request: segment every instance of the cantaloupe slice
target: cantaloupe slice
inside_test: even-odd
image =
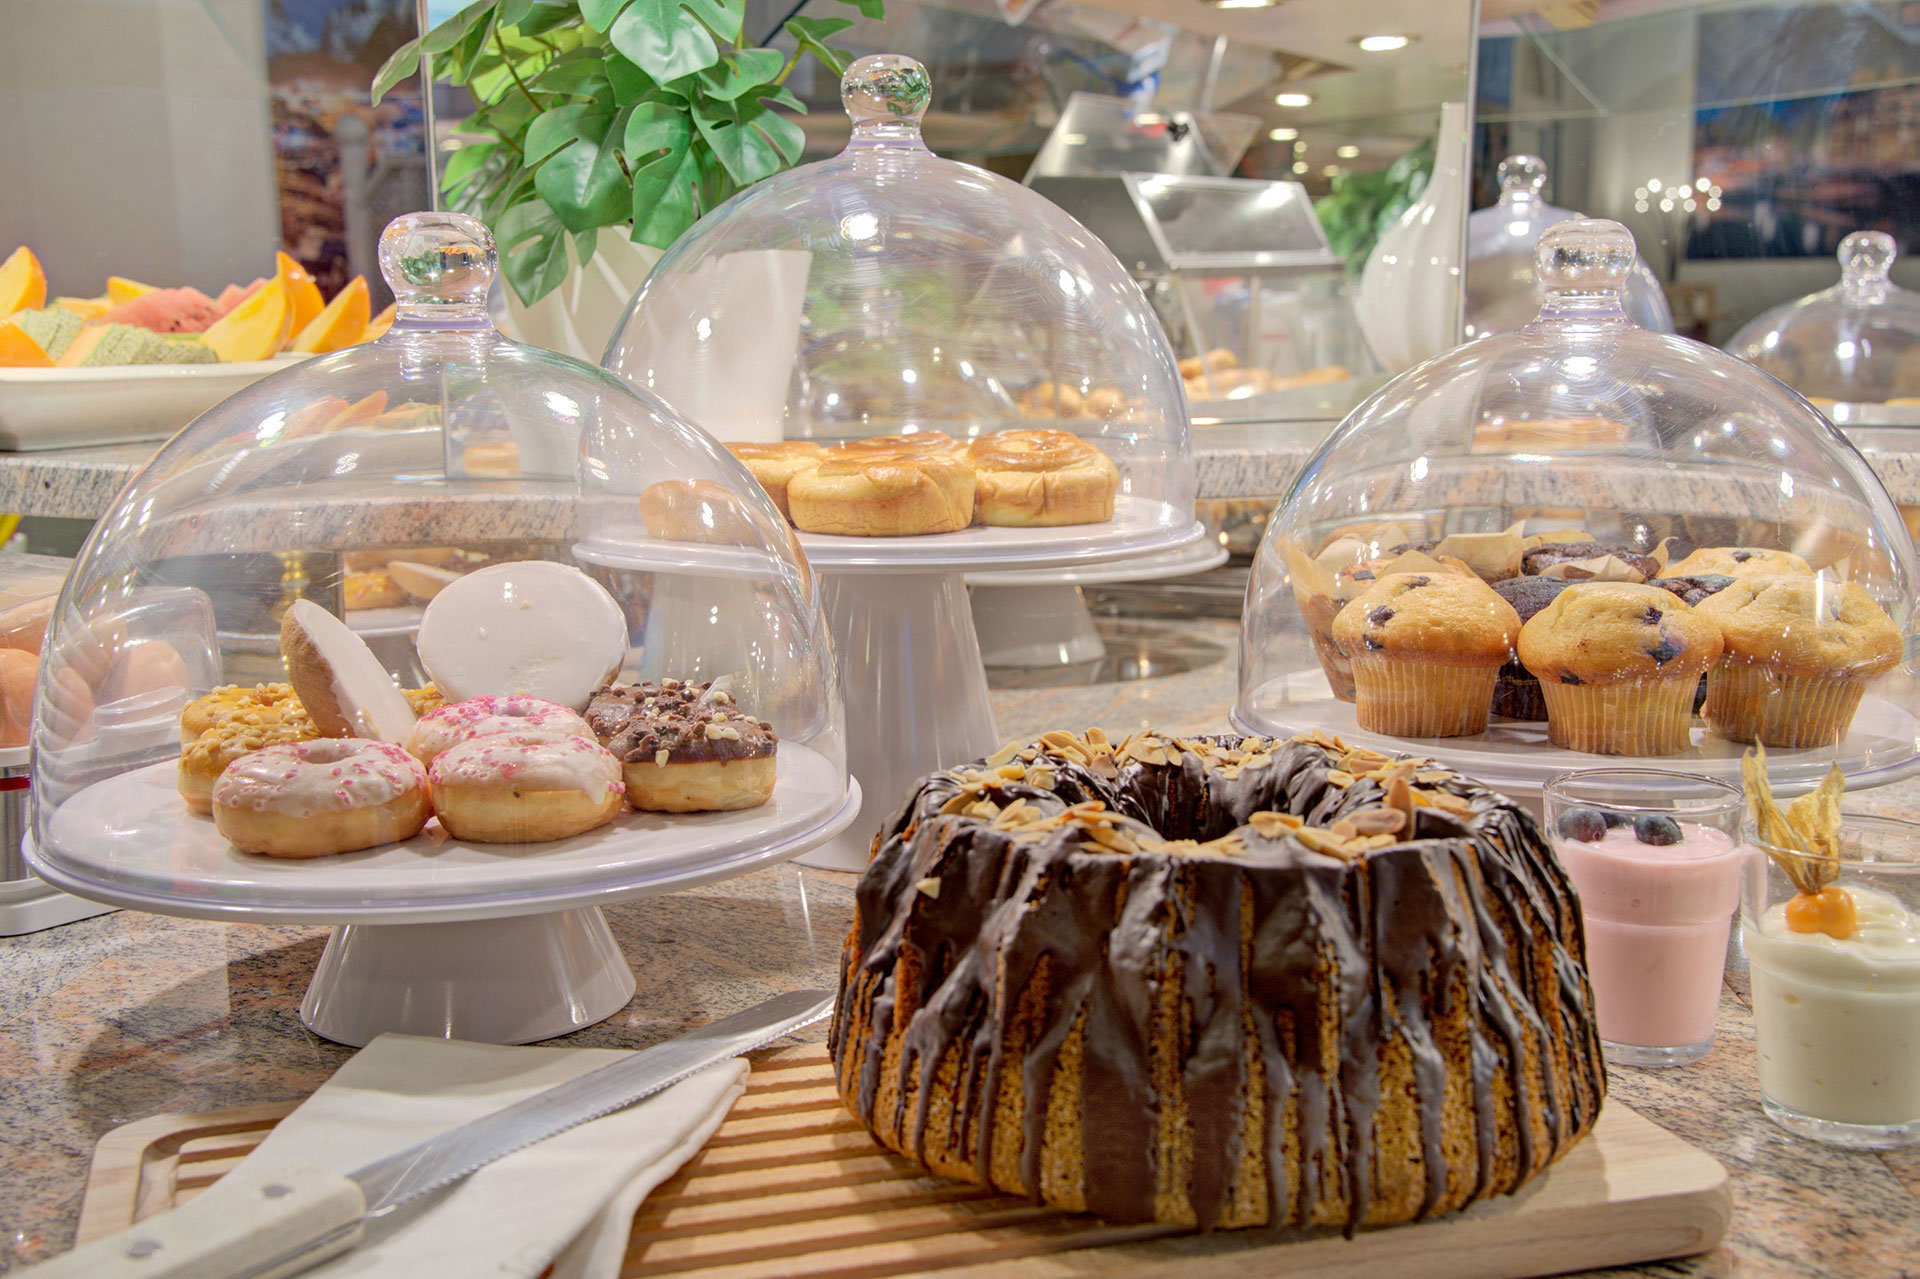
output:
[[[94,321],[101,320],[113,305],[105,296],[97,298],[57,297],[54,301],[54,305],[80,316],[83,320]]]
[[[155,292],[157,287],[122,277],[109,276],[106,283],[106,297],[109,303],[116,306],[132,300],[147,293]]]
[[[293,351],[305,353],[326,353],[360,342],[370,317],[370,293],[363,277],[355,277],[307,324],[297,330],[292,345]]]
[[[361,340],[367,342],[376,340],[385,334],[392,324],[395,313],[395,304],[391,303],[368,322]]]
[[[42,348],[19,326],[5,320],[0,320],[0,367],[52,367],[55,363]]]
[[[277,277],[293,306],[292,333],[301,333],[323,310],[325,303],[316,281],[300,262],[284,251],[276,251]]]
[[[33,253],[26,246],[20,246],[0,264],[0,316],[9,315],[18,310],[37,310],[46,305],[47,282],[43,268]]]
[[[269,282],[207,329],[200,339],[213,349],[223,362],[240,362],[266,359],[279,352],[290,335],[293,313],[288,293],[279,280]]]

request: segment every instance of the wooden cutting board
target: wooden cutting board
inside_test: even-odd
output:
[[[1446,1219],[1367,1231],[1354,1238],[1241,1231],[1201,1235],[1160,1226],[1116,1226],[921,1174],[914,1165],[881,1150],[840,1105],[822,1047],[813,1045],[756,1057],[746,1094],[701,1153],[648,1199],[637,1213],[623,1276],[686,1275],[698,1279],[841,1279],[938,1271],[941,1275],[1040,1279],[1136,1273],[1207,1279],[1285,1274],[1290,1279],[1337,1275],[1344,1279],[1514,1279],[1694,1254],[1711,1249],[1726,1232],[1732,1207],[1726,1172],[1716,1161],[1617,1102],[1608,1102],[1592,1135],[1524,1191]],[[208,1113],[160,1115],[112,1130],[99,1140],[81,1212],[77,1243],[114,1232],[199,1194],[245,1156],[296,1103],[283,1102]]]

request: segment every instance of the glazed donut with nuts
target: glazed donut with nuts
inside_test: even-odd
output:
[[[731,694],[706,683],[690,683],[667,679],[657,684],[609,685],[596,694],[587,707],[587,720],[599,741],[622,762],[629,806],[642,810],[672,812],[722,811],[757,807],[771,797],[775,779],[777,740],[769,723],[741,712]]]

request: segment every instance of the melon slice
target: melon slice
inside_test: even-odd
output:
[[[49,307],[38,310],[24,310],[13,313],[8,319],[34,341],[48,357],[57,362],[85,323],[79,316],[59,307]]]
[[[80,317],[85,321],[92,322],[101,320],[111,308],[111,304],[104,296],[96,298],[57,297],[54,301],[54,305]]]
[[[44,349],[18,325],[6,320],[0,320],[0,367],[52,367],[54,362]]]
[[[276,278],[286,292],[293,308],[292,333],[301,333],[323,310],[325,303],[316,281],[300,262],[284,251],[277,251],[276,256],[277,273]]]
[[[312,353],[326,353],[360,342],[370,317],[370,293],[363,277],[355,277],[307,324],[297,329],[292,348],[295,352]]]
[[[118,306],[148,293],[156,291],[156,286],[149,285],[123,277],[109,276],[106,283],[106,297],[111,304]]]
[[[395,311],[395,304],[391,303],[369,321],[361,338],[363,342],[376,340],[385,334],[393,322]]]
[[[201,338],[225,363],[263,360],[277,353],[285,343],[290,333],[293,316],[290,298],[278,279],[269,282],[206,329]]]
[[[45,305],[47,285],[44,271],[34,254],[22,245],[0,263],[0,316],[7,316],[18,310],[37,310]]]

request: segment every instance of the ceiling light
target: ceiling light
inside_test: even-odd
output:
[[[1268,136],[1269,140],[1277,142],[1287,142],[1295,140],[1298,136],[1298,130],[1290,127],[1279,127],[1270,130]]]
[[[1235,9],[1252,9],[1272,7],[1278,0],[1210,0],[1214,7],[1224,10]]]
[[[1345,171],[1341,166],[1333,164],[1324,165],[1321,171],[1322,175],[1331,178],[1339,175]]]
[[[1361,149],[1355,145],[1349,144],[1340,146],[1336,150],[1337,157],[1344,159],[1352,159],[1358,157]]]
[[[1362,51],[1372,53],[1380,53],[1396,51],[1407,47],[1415,37],[1395,34],[1377,34],[1358,37],[1355,42]]]
[[[1292,166],[1292,171],[1296,174],[1302,175],[1308,172],[1309,166],[1306,161],[1296,161]]]
[[[1303,108],[1312,104],[1313,98],[1311,94],[1295,91],[1288,91],[1277,94],[1274,99],[1276,105],[1285,108]]]

